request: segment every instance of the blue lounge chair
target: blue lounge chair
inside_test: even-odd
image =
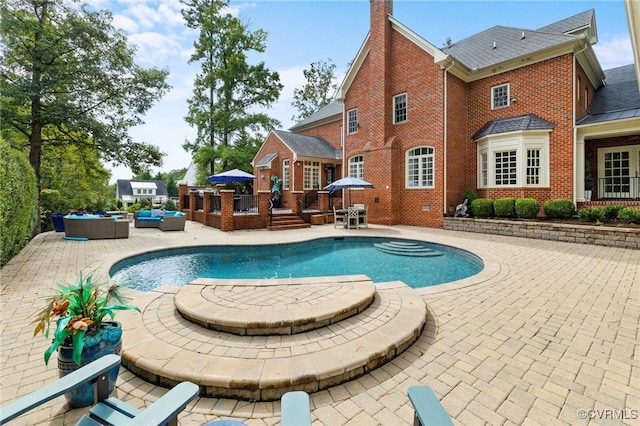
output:
[[[120,364],[121,358],[117,355],[107,355],[18,400],[0,409],[0,424],[4,424],[29,411],[77,387],[90,382],[95,386],[96,404],[90,409],[89,413],[81,418],[76,424],[82,426],[105,425],[177,425],[177,416],[199,393],[198,386],[190,382],[182,382],[177,385],[144,411],[139,410],[122,401],[108,396],[108,383],[107,376],[110,369]]]
[[[415,410],[413,426],[453,426],[453,423],[433,391],[428,386],[413,386],[408,389],[408,397]]]
[[[284,394],[281,399],[281,426],[311,426],[311,416],[309,395],[303,391],[291,391]]]

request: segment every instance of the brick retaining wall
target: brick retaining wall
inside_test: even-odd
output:
[[[607,246],[640,249],[640,230],[636,229],[608,227],[603,226],[574,225],[487,219],[461,218],[445,217],[443,223],[443,228],[449,230],[531,238]]]

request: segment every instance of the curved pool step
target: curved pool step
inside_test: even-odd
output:
[[[327,278],[310,278],[265,280],[197,279],[179,290],[175,297],[175,306],[182,316],[197,324],[207,328],[242,335],[289,335],[320,328],[336,323],[357,314],[365,309],[372,303],[376,291],[374,283],[364,275]],[[327,282],[331,283],[331,289],[327,292]]]
[[[291,335],[243,336],[205,328],[195,324],[180,315],[174,305],[174,295],[180,290],[168,286],[134,297],[134,301],[142,310],[142,320],[131,311],[122,312],[124,329],[122,357],[123,365],[135,374],[152,383],[170,387],[182,381],[190,381],[199,385],[202,396],[263,401],[278,400],[285,393],[292,390],[302,390],[311,393],[357,378],[390,361],[414,343],[419,337],[426,321],[426,306],[419,293],[400,282],[377,284],[373,303],[356,315],[321,328]],[[344,277],[334,277],[315,286],[324,286],[324,294],[331,295],[334,286],[346,281]],[[307,285],[294,280],[284,279],[278,285],[288,285],[292,293]],[[245,300],[237,309],[254,310],[249,301]],[[308,298],[303,298],[298,308],[307,307],[312,311]],[[279,304],[276,297],[271,300],[274,307]],[[322,292],[316,292],[316,297],[322,300]]]
[[[390,242],[376,243],[373,244],[375,248],[383,252],[394,255],[417,257],[431,257],[442,256],[443,253],[420,244],[411,242],[389,241]]]

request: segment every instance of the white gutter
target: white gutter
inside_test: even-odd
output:
[[[572,107],[573,111],[572,115],[573,139],[573,173],[574,177],[573,194],[573,201],[574,205],[577,205],[578,191],[582,190],[582,195],[581,199],[584,200],[584,167],[585,163],[584,154],[584,144],[582,144],[580,154],[578,151],[577,135],[578,131],[576,124],[576,67],[577,55],[581,53],[588,48],[588,44],[585,43],[584,47],[573,55],[572,86]],[[582,171],[582,176],[579,177],[579,171]],[[585,105],[585,110],[587,109],[587,105]],[[582,179],[582,183],[580,183],[580,179]],[[580,159],[580,166],[578,162]]]
[[[448,137],[447,128],[447,113],[448,109],[447,94],[447,75],[449,70],[454,66],[455,62],[451,59],[451,64],[446,68],[444,70],[444,88],[443,111],[443,129],[444,141],[443,178],[443,214],[446,215],[447,211],[447,141]]]

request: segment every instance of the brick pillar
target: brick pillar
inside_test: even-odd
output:
[[[221,200],[221,214],[220,229],[226,232],[234,230],[233,219],[234,205],[233,207],[234,199],[235,190],[228,190],[220,190]]]
[[[210,191],[205,191],[203,198],[203,225],[208,226],[207,220],[209,212],[211,211],[211,195],[214,193]]]
[[[196,205],[196,199],[198,196],[198,191],[190,191],[189,194],[190,198],[189,205],[189,211],[188,216],[189,214],[189,220],[194,220],[194,213]]]
[[[329,211],[329,192],[327,191],[318,191],[318,208],[319,208],[321,212],[326,213]]]
[[[259,198],[257,202],[259,210],[261,226],[265,229],[270,223],[269,212],[271,193],[270,189],[268,190],[258,190],[257,194]]]

